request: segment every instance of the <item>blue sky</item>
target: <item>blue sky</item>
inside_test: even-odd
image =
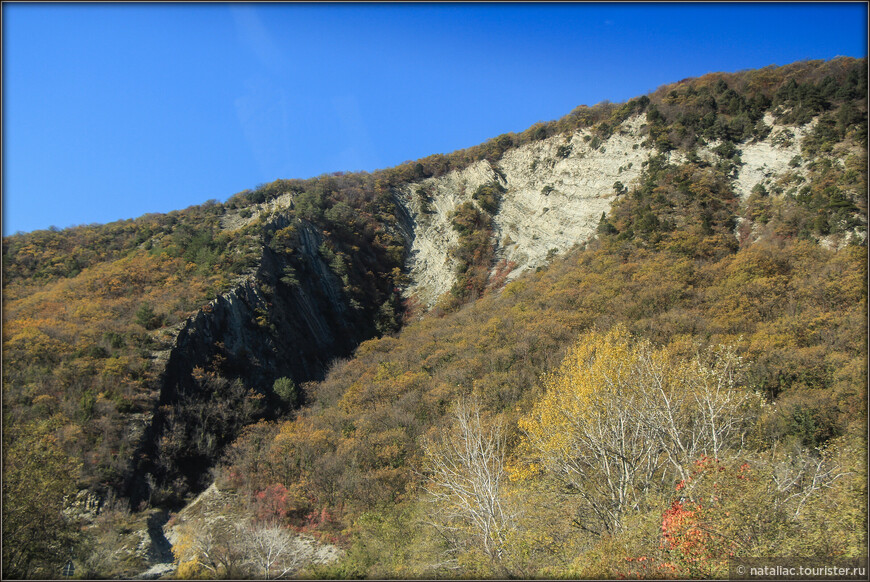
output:
[[[682,4],[169,4],[3,4],[3,233],[133,218],[148,212],[168,212],[212,199],[224,200],[238,191],[280,178],[305,178],[333,171],[375,170],[433,154],[469,147],[505,132],[519,132],[536,122],[557,119],[579,105],[623,101],[687,77],[841,56],[867,56],[867,4],[857,3]]]

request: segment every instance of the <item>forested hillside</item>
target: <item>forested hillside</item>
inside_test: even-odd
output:
[[[85,576],[132,575],[155,560],[118,541],[162,510],[177,511],[212,483],[226,498],[226,511],[281,534],[304,533],[342,548],[341,557],[322,564],[300,561],[253,571],[249,556],[204,519],[182,511],[169,524],[179,576],[264,577],[293,572],[309,577],[726,577],[730,558],[773,555],[854,557],[866,555],[867,199],[867,61],[843,58],[688,79],[623,104],[603,103],[460,152],[434,156],[370,174],[336,174],[308,180],[282,180],[185,210],[120,222],[14,235],[3,240],[3,575],[45,577],[73,557]],[[534,216],[541,226],[555,214],[567,232],[575,204],[605,208],[583,239],[559,233],[522,234],[509,211],[521,196],[548,205]],[[606,163],[619,178],[603,191],[581,191],[592,179],[580,174]],[[446,289],[433,303],[417,294]],[[429,241],[442,255],[421,256]]]

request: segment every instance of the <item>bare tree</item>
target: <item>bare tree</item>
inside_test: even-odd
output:
[[[798,518],[804,506],[811,497],[826,489],[833,487],[835,481],[852,473],[824,451],[819,454],[814,454],[805,449],[781,459],[775,460],[771,463],[773,471],[773,481],[777,493],[776,506],[786,508],[793,518]],[[776,459],[776,455],[771,455],[771,459]]]
[[[479,403],[462,400],[456,404],[452,427],[437,439],[424,443],[426,488],[436,509],[436,526],[452,540],[454,547],[468,541],[483,551],[497,567],[504,568],[506,535],[515,525],[514,516],[505,507],[503,501],[505,438],[501,423],[485,423],[481,417]]]
[[[276,524],[249,521],[233,524],[222,518],[209,522],[202,518],[194,518],[179,526],[179,532],[173,548],[177,560],[180,576],[196,576],[205,571],[209,577],[224,578],[278,579],[295,572],[313,552],[310,546],[286,529]]]
[[[645,489],[660,477],[662,467],[661,442],[648,421],[654,414],[654,403],[647,390],[649,377],[657,374],[659,362],[652,360],[644,364],[620,354],[603,354],[601,349],[588,369],[572,366],[565,375],[551,379],[552,396],[556,396],[558,389],[564,388],[558,397],[533,411],[535,417],[525,424],[527,442],[539,453],[541,465],[563,486],[566,492],[580,496],[585,501],[574,520],[575,525],[594,534],[617,533],[621,529],[625,511],[641,508],[645,498]]]
[[[254,575],[263,579],[278,579],[294,572],[301,566],[307,556],[306,547],[297,537],[292,535],[287,529],[274,524],[260,524],[252,522],[237,525],[237,534],[246,556],[246,564],[251,567]]]
[[[235,528],[223,518],[210,522],[203,518],[194,518],[186,521],[178,527],[178,532],[172,550],[178,564],[178,571],[182,576],[197,575],[197,570],[205,570],[211,578],[233,578],[244,574],[243,564],[245,556],[244,551],[235,534]]]
[[[721,346],[704,357],[698,356],[690,361],[678,362],[658,356],[648,344],[642,344],[638,352],[636,379],[644,396],[645,404],[642,417],[637,419],[648,427],[651,437],[658,441],[672,469],[682,479],[687,479],[689,463],[703,456],[719,459],[726,455],[735,456],[741,449],[753,406],[761,406],[761,397],[740,387],[745,364],[732,346]]]

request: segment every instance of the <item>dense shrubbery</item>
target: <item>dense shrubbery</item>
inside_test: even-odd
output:
[[[310,387],[315,401],[298,419],[279,428],[283,436],[264,446],[259,472],[246,472],[233,463],[223,470],[250,477],[244,486],[255,492],[274,482],[300,485],[311,512],[324,505],[350,524],[365,510],[367,519],[359,521],[353,537],[370,548],[402,536],[392,511],[425,512],[413,487],[420,482],[414,472],[422,435],[434,432],[458,397],[470,394],[508,427],[539,398],[538,378],[557,364],[577,334],[593,326],[607,330],[621,321],[634,333],[689,359],[706,346],[731,343],[746,360],[746,385],[777,406],[766,408],[759,421],[760,439],[783,448],[833,446],[861,435],[863,397],[866,294],[863,289],[866,249],[855,245],[835,252],[795,237],[774,239],[737,249],[731,241],[714,236],[720,222],[713,220],[713,236],[697,226],[699,241],[683,247],[664,236],[657,243],[648,238],[611,235],[544,271],[509,284],[500,295],[488,295],[455,313],[410,324],[398,337],[365,342],[353,359],[336,367],[323,383]],[[349,555],[358,562],[341,564],[340,568],[370,576],[409,572],[432,576],[424,570],[398,570],[398,557],[412,550],[396,540],[374,556],[354,546]],[[612,574],[628,564],[613,565],[594,537],[581,542],[567,521],[550,533],[575,550],[584,547]],[[784,521],[779,544],[808,527],[821,537],[821,522]],[[622,551],[627,558],[640,547],[638,516],[632,513]],[[425,538],[422,518],[410,542],[430,545],[432,562],[439,558],[436,540]],[[618,221],[633,221],[636,205],[628,199],[613,208]],[[547,556],[546,539],[529,533],[529,556]],[[837,501],[856,508],[860,501],[840,481]],[[571,501],[549,497],[543,505],[568,511]],[[524,565],[541,575],[546,561]],[[527,491],[513,499],[540,499]],[[487,566],[480,573],[501,575]],[[763,474],[769,464],[753,465]],[[661,503],[670,503],[664,490]],[[813,505],[826,503],[813,496]]]
[[[746,384],[774,403],[759,419],[762,442],[780,442],[780,448],[825,446],[861,434],[863,389],[866,298],[863,289],[865,250],[855,246],[836,252],[796,240],[754,245],[716,258],[698,258],[665,249],[628,248],[614,239],[584,251],[537,274],[508,285],[500,296],[489,295],[462,310],[439,319],[428,318],[407,327],[397,339],[385,338],[363,344],[354,359],[338,366],[322,384],[310,387],[315,400],[299,419],[281,426],[282,437],[260,448],[258,472],[231,463],[224,471],[250,476],[244,486],[255,492],[275,482],[300,486],[312,512],[326,505],[349,525],[364,511],[376,521],[362,520],[355,531],[359,541],[399,534],[389,508],[399,501],[401,510],[416,514],[415,471],[421,436],[434,431],[459,396],[474,394],[486,410],[501,415],[506,426],[517,420],[515,409],[527,410],[539,395],[538,376],[555,367],[577,334],[593,325],[605,330],[622,321],[637,334],[688,358],[706,345],[733,344],[746,359]],[[364,562],[342,565],[370,576],[394,572],[394,558],[412,550],[398,542],[377,555],[349,554]],[[576,537],[568,521],[560,521],[554,535]],[[862,502],[841,488],[842,502],[855,508]],[[543,504],[553,507],[574,503],[553,498]],[[788,537],[809,524],[793,522]],[[416,537],[425,530],[421,519]]]
[[[866,229],[866,73],[863,60],[840,59],[687,80],[623,104],[603,103],[451,155],[437,155],[371,174],[337,174],[306,180],[280,180],[187,210],[104,225],[4,237],[4,424],[4,468],[25,467],[29,443],[38,442],[48,461],[44,479],[57,490],[46,500],[22,496],[14,480],[4,480],[4,507],[57,506],[72,477],[83,487],[113,488],[121,483],[134,445],[124,429],[126,414],[149,411],[156,403],[154,353],[169,346],[173,327],[242,275],[255,272],[265,251],[277,257],[282,269],[263,292],[292,291],[307,271],[299,252],[305,220],[325,236],[316,252],[340,281],[350,304],[373,336],[398,331],[403,309],[396,291],[406,255],[390,187],[446,173],[482,159],[495,161],[510,147],[587,127],[602,141],[630,116],[645,112],[650,141],[658,148],[635,185],[615,184],[619,199],[600,222],[598,240],[495,293],[487,293],[493,261],[492,220],[504,191],[498,183],[483,185],[451,218],[460,238],[458,283],[441,309],[399,332],[363,343],[353,358],[335,366],[323,382],[298,387],[289,377],[253,388],[200,370],[197,382],[225,398],[165,411],[169,429],[159,444],[167,474],[217,455],[245,423],[257,418],[267,396],[285,411],[303,400],[307,405],[287,421],[252,425],[228,448],[218,481],[255,505],[280,494],[279,521],[347,544],[346,559],[311,575],[401,577],[444,575],[521,576],[718,575],[731,546],[698,534],[703,528],[726,532],[746,556],[774,547],[783,554],[855,555],[866,549],[866,539],[829,528],[828,514],[861,531],[865,493],[856,459],[864,435],[866,388],[866,246],[845,236]],[[559,490],[546,471],[532,471],[497,490],[505,512],[489,514],[499,525],[494,546],[476,530],[465,503],[443,496],[451,511],[433,511],[424,493],[426,457],[450,450],[440,435],[468,436],[469,416],[451,415],[459,397],[474,397],[483,433],[504,438],[502,449],[516,464],[542,462],[548,449],[517,446],[535,432],[528,415],[541,410],[553,385],[539,379],[556,369],[577,339],[595,344],[593,331],[623,330],[612,353],[628,359],[640,345],[684,363],[713,345],[728,344],[745,362],[743,389],[764,398],[740,459],[680,459],[681,484],[664,477],[654,489],[632,491],[644,501],[623,509],[612,536],[597,536],[583,514],[596,511],[585,479]],[[767,112],[788,124],[818,119],[790,173],[739,201],[730,182],[741,163],[740,142],[765,136]],[[778,487],[781,475],[810,470],[838,478],[825,482],[826,496],[807,484],[790,491]],[[719,502],[702,508],[698,500],[709,494],[709,472],[722,470],[725,491]],[[154,490],[154,503],[184,494],[184,483]],[[712,162],[701,161],[693,146],[719,139]],[[286,193],[289,207],[272,221],[265,205]],[[55,466],[65,459],[82,459],[82,468],[61,478]],[[748,543],[747,525],[762,517],[770,527]],[[220,227],[231,214],[248,222],[235,231]],[[685,151],[685,162],[670,162],[674,148]],[[58,526],[58,537],[46,546],[64,541],[69,528]],[[806,502],[796,509],[789,504],[793,492]],[[265,312],[255,323],[271,330]],[[488,464],[494,475],[505,466]]]
[[[806,184],[784,178],[770,191],[758,187],[742,206],[729,182],[741,162],[738,141],[764,135],[766,128],[756,122],[769,106],[794,107],[776,71],[762,71],[690,81],[651,96],[651,137],[659,124],[663,155],[672,147],[690,147],[699,138],[723,140],[710,164],[688,151],[687,162],[671,163],[666,155],[651,156],[636,187],[625,188],[609,214],[602,217],[598,240],[584,249],[463,308],[408,325],[399,336],[364,343],[353,359],[336,367],[324,382],[309,388],[315,400],[296,420],[279,426],[260,474],[239,485],[256,492],[275,482],[299,484],[312,512],[323,506],[352,528],[347,557],[333,568],[312,571],[321,576],[671,576],[720,575],[730,556],[767,555],[771,548],[823,555],[860,555],[867,540],[829,527],[821,515],[832,510],[852,524],[862,522],[861,454],[866,364],[866,246],[854,243],[835,251],[819,245],[817,239],[866,227],[866,167],[859,157],[818,156],[819,131],[802,144],[809,163]],[[485,513],[491,538],[474,526],[473,498],[451,497],[443,480],[438,495],[421,473],[444,465],[424,463],[420,458],[451,447],[421,449],[422,442],[454,443],[469,436],[461,430],[442,442],[433,438],[448,426],[455,401],[471,395],[490,424],[503,427],[507,456],[522,459],[520,418],[542,402],[540,376],[555,368],[577,335],[589,329],[609,330],[625,325],[618,349],[631,350],[645,342],[686,363],[708,348],[726,343],[741,360],[744,391],[756,402],[753,416],[738,406],[725,424],[742,423],[744,447],[714,460],[699,450],[672,463],[680,478],[657,478],[659,489],[647,489],[643,480],[615,530],[609,537],[594,533],[594,481],[584,475],[566,489],[555,489],[545,474],[502,486],[497,493],[502,513]],[[464,248],[463,274],[481,257],[488,215],[471,202],[459,208],[453,218]],[[703,102],[706,85],[718,113],[707,128],[689,116],[673,121],[682,95]],[[719,501],[700,510],[712,470],[725,474]],[[799,84],[830,85],[815,64]],[[861,131],[854,129],[827,137],[860,145]],[[765,86],[760,98],[744,99],[745,87]],[[861,74],[837,71],[837,62],[829,65],[831,74],[860,80]],[[782,481],[787,474],[814,475],[810,481]],[[601,491],[599,508],[608,506],[614,492]],[[540,433],[556,440],[563,438],[555,426]],[[511,521],[512,535],[500,534],[502,520]],[[235,461],[221,471],[241,474]],[[770,495],[754,500],[758,487]],[[612,130],[599,119],[598,132]],[[450,466],[465,472],[460,458]],[[241,444],[235,459],[247,457]]]
[[[330,176],[304,181],[279,181],[234,196],[227,204],[213,202],[164,215],[147,215],[139,219],[53,231],[40,231],[3,238],[4,293],[4,413],[11,422],[24,422],[60,411],[69,424],[61,441],[66,451],[86,455],[81,481],[102,488],[120,486],[134,443],[125,435],[123,415],[150,410],[155,405],[157,370],[152,364],[153,352],[167,348],[172,336],[167,327],[177,324],[220,293],[229,289],[236,277],[255,273],[266,245],[283,256],[288,265],[279,281],[292,287],[303,269],[295,249],[300,243],[296,220],[309,220],[329,236],[320,253],[344,284],[344,291],[371,327],[370,335],[395,331],[403,309],[395,297],[395,278],[404,260],[404,241],[397,233],[394,203],[388,194],[365,175]],[[296,192],[292,209],[283,212],[284,222],[257,219],[237,230],[223,230],[221,220],[241,203],[262,202],[287,191]],[[269,394],[270,387],[250,387]]]
[[[731,74],[714,73],[660,88],[650,96],[651,104],[647,111],[647,119],[650,124],[650,140],[663,152],[679,147],[687,149],[702,141],[717,140],[738,143],[751,139],[761,139],[771,131],[763,121],[764,114],[770,110],[780,123],[803,125],[822,112],[824,118],[837,118],[839,137],[844,137],[847,131],[854,131],[862,145],[866,145],[866,102],[863,117],[853,104],[866,95],[867,79],[863,61],[841,58],[829,62],[816,61]]]

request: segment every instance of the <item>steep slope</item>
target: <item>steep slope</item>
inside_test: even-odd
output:
[[[220,481],[253,497],[279,484],[293,489],[295,513],[287,518],[292,524],[313,515],[333,516],[321,524],[323,533],[350,532],[346,557],[333,568],[313,570],[324,577],[561,576],[617,577],[649,559],[654,574],[716,573],[729,556],[759,557],[774,546],[841,556],[861,556],[867,541],[851,533],[865,517],[864,489],[855,479],[814,485],[847,466],[864,472],[866,347],[866,75],[855,68],[834,85],[820,75],[794,90],[790,81],[768,89],[768,101],[742,105],[734,88],[753,84],[752,72],[738,78],[718,75],[661,89],[642,118],[626,115],[622,123],[639,131],[621,151],[647,150],[638,173],[616,186],[610,159],[595,184],[596,169],[574,159],[578,173],[572,196],[599,204],[574,235],[581,246],[562,260],[556,255],[575,243],[551,231],[542,246],[530,235],[529,255],[554,259],[549,265],[514,254],[523,273],[498,293],[496,255],[482,252],[481,237],[503,248],[504,212],[525,202],[523,215],[546,199],[534,190],[556,180],[544,170],[538,183],[506,170],[505,159],[537,147],[524,144],[499,156],[397,188],[414,220],[409,290],[430,306],[452,291],[470,269],[469,255],[480,257],[491,285],[478,300],[458,309],[456,302],[406,326],[399,335],[368,341],[310,391],[314,402],[291,421],[254,428],[238,440],[218,473]],[[680,519],[707,519],[742,540],[740,546],[701,545],[704,562],[669,544],[670,517],[687,498],[686,481],[641,483],[627,528],[603,539],[589,533],[580,505],[598,490],[600,471],[560,488],[561,478],[529,460],[532,484],[502,482],[497,501],[514,512],[511,532],[497,552],[488,553],[485,525],[474,525],[466,496],[437,495],[439,483],[433,479],[433,442],[454,443],[468,427],[449,425],[457,401],[476,401],[485,420],[476,452],[497,450],[486,431],[502,426],[507,468],[524,463],[523,428],[516,422],[539,400],[543,384],[576,336],[591,329],[610,330],[619,324],[689,360],[721,344],[736,350],[746,368],[734,380],[762,404],[733,467],[722,465],[706,503],[713,498],[713,513],[679,514]],[[759,490],[785,492],[781,476],[791,471],[817,471],[783,498],[752,504]],[[689,97],[722,114],[724,121],[671,105]],[[586,133],[610,151],[607,139],[621,130],[618,124]],[[807,111],[801,103],[825,86],[831,101]],[[828,511],[851,525],[839,531],[816,518]],[[441,458],[459,480],[466,478],[459,458]],[[781,512],[793,494],[807,501],[804,510]],[[701,474],[705,460],[695,459],[690,475]],[[864,118],[843,113],[851,101]],[[555,139],[550,152],[566,142]]]
[[[457,261],[454,255],[460,242],[451,221],[456,208],[473,199],[473,192],[486,184],[497,182],[505,189],[500,207],[494,216],[496,257],[510,266],[506,281],[512,280],[525,271],[543,265],[555,256],[584,243],[595,235],[601,216],[608,213],[619,191],[634,188],[649,156],[656,151],[649,143],[649,128],[645,115],[636,115],[623,122],[615,133],[603,140],[597,139],[593,130],[586,129],[508,150],[497,163],[483,161],[438,178],[430,178],[397,189],[400,199],[409,210],[414,221],[408,268],[411,284],[404,289],[406,296],[418,298],[426,307],[431,307],[456,284]],[[788,173],[806,181],[806,170],[794,161],[800,158],[802,141],[815,127],[815,119],[802,126],[777,123],[775,117],[768,112],[762,122],[768,128],[766,137],[741,144],[735,152],[741,160],[733,176],[734,191],[745,201],[753,188],[761,184],[769,189]],[[714,151],[723,143],[717,140],[698,148],[697,155],[713,162],[719,157]],[[686,160],[685,152],[672,152],[672,161]],[[491,276],[504,267],[493,264]]]
[[[264,415],[269,417],[300,404],[299,395],[286,402],[270,389],[277,378],[290,378],[297,384],[321,378],[334,358],[347,356],[360,341],[370,337],[369,327],[354,313],[341,281],[317,251],[325,239],[311,224],[300,223],[294,258],[302,265],[295,281],[286,282],[287,259],[266,246],[257,273],[210,302],[181,324],[170,347],[160,356],[166,360],[159,381],[159,400],[156,412],[137,449],[138,464],[128,478],[125,493],[135,505],[145,500],[155,503],[180,498],[184,491],[199,491],[209,484],[204,478],[218,453],[242,426]],[[285,221],[277,218],[275,227],[286,227]],[[252,395],[247,389],[254,388],[259,395]]]
[[[837,59],[684,81],[621,105],[604,103],[461,152],[436,156],[371,174],[336,174],[309,180],[279,180],[194,209],[119,223],[4,238],[4,416],[15,430],[3,432],[8,444],[43,437],[66,458],[82,460],[77,486],[94,490],[104,499],[119,491],[134,505],[175,507],[210,484],[209,470],[248,423],[279,417],[306,403],[336,422],[320,432],[300,420],[300,449],[284,451],[314,493],[298,502],[297,514],[338,505],[383,502],[379,495],[402,497],[420,435],[436,426],[458,387],[480,391],[495,412],[528,398],[538,375],[554,365],[569,337],[592,322],[610,326],[614,311],[657,339],[704,332],[704,341],[745,331],[762,334],[783,325],[764,291],[737,283],[742,268],[734,254],[756,243],[816,241],[847,254],[866,239],[866,77],[863,61]],[[598,281],[590,304],[572,296],[570,310],[545,315],[537,324],[554,332],[552,342],[535,343],[533,332],[507,343],[511,318],[454,315],[468,326],[487,325],[491,336],[473,342],[489,357],[470,373],[460,371],[466,354],[437,344],[438,331],[419,366],[375,366],[352,378],[318,384],[336,360],[351,356],[362,341],[396,332],[409,315],[463,313],[462,305],[488,295],[491,302],[507,281],[523,281],[571,249],[595,243],[596,236],[609,244],[600,271],[631,278],[613,295],[598,271],[552,283],[555,296]],[[787,346],[765,350],[752,343],[762,362],[757,379],[773,397],[802,385],[832,386],[829,375],[789,376]],[[737,290],[718,289],[695,305],[692,317],[669,309],[692,296],[694,285],[711,285],[710,273],[725,273]],[[381,361],[405,344],[389,336],[358,351],[358,358]],[[788,257],[745,267],[752,274],[760,268],[771,285],[785,285],[778,270]],[[813,419],[816,431],[842,431],[840,411]],[[842,327],[823,316],[807,337],[838,336]],[[662,282],[646,267],[647,253],[668,253]],[[798,352],[825,370],[834,362],[810,349]],[[756,305],[764,320],[760,327],[739,324]],[[337,455],[331,448],[357,434],[367,437]],[[747,294],[745,305],[715,301],[716,295]],[[298,475],[278,472],[284,486],[295,486]],[[642,266],[611,273],[611,261]],[[788,246],[823,263],[834,258]],[[854,374],[836,384],[845,395]],[[671,288],[670,271],[687,288]],[[640,298],[625,305],[625,291]],[[373,405],[379,412],[356,418]],[[311,444],[311,433],[328,440]]]
[[[429,308],[456,283],[457,262],[453,256],[459,244],[458,236],[451,223],[453,213],[463,203],[471,201],[475,190],[491,182],[497,182],[505,189],[500,207],[494,216],[496,257],[512,265],[511,279],[528,269],[542,265],[556,252],[561,253],[593,236],[602,212],[607,212],[614,197],[613,184],[620,180],[630,185],[637,177],[651,148],[640,146],[645,141],[643,116],[636,116],[622,124],[618,132],[604,141],[598,140],[590,145],[594,134],[588,130],[577,131],[570,135],[554,137],[510,150],[495,164],[485,161],[477,162],[468,168],[399,188],[400,198],[410,210],[415,221],[409,266],[411,282],[405,293],[417,296]]]

